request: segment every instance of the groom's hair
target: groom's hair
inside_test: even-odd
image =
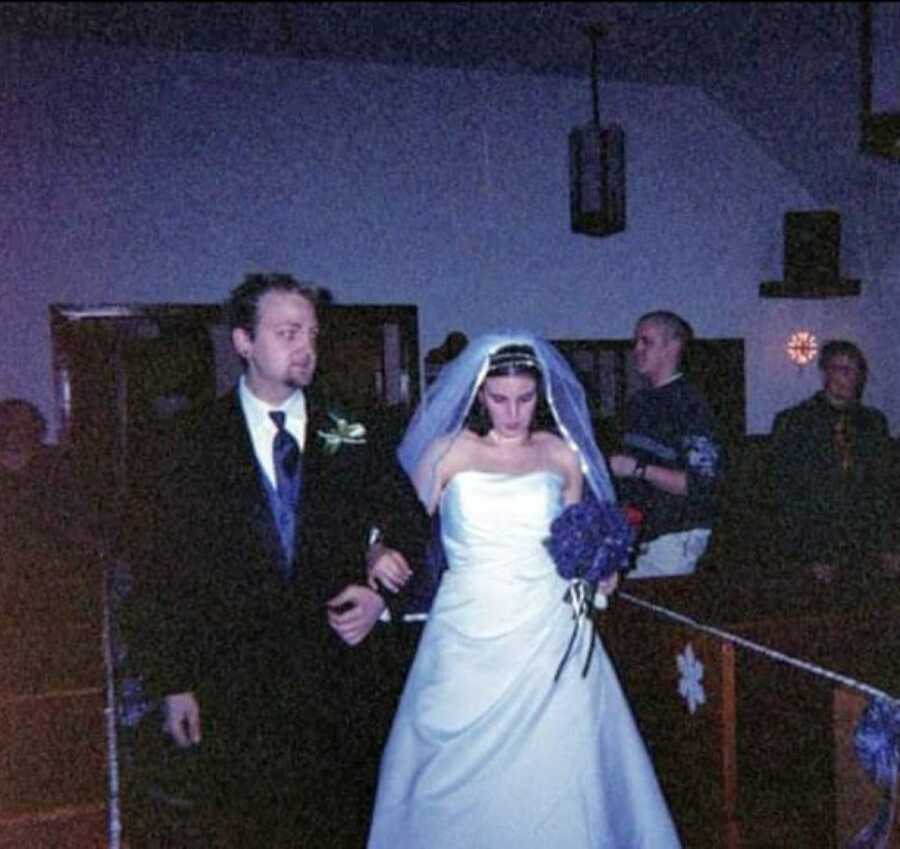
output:
[[[299,281],[290,274],[280,273],[253,273],[246,275],[241,283],[232,290],[224,306],[230,329],[241,328],[254,338],[258,320],[258,305],[261,298],[270,291],[294,293],[304,298],[318,311],[323,303],[330,299],[326,290],[314,283],[307,281]]]

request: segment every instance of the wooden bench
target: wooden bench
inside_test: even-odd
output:
[[[649,748],[686,849],[838,848],[875,814],[878,794],[858,764],[852,746],[852,731],[867,699],[851,688],[787,664],[628,600],[623,594],[597,621]],[[692,620],[872,685],[893,695],[900,694],[900,635],[892,625],[900,611],[900,585],[886,581],[877,587],[824,588],[788,578],[742,584],[736,579],[707,574],[681,578],[624,582],[621,592],[645,604],[676,611]],[[689,651],[702,667],[703,702],[693,710],[679,692],[679,657],[686,658]],[[900,829],[895,829],[891,849],[900,849]]]

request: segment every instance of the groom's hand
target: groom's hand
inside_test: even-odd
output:
[[[342,640],[352,646],[360,644],[372,629],[385,608],[384,600],[375,592],[366,586],[352,584],[327,601],[329,624]]]
[[[201,738],[199,705],[191,692],[177,693],[165,696],[165,710],[164,731],[170,735],[179,747],[184,748],[199,743]]]

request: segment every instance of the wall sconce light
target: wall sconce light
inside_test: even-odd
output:
[[[798,330],[791,334],[787,341],[786,348],[787,354],[789,359],[800,368],[809,364],[816,358],[818,351],[818,342],[815,336],[812,332],[804,330]]]

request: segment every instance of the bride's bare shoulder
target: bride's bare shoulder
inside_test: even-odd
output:
[[[439,472],[442,476],[459,465],[474,449],[480,442],[478,435],[468,430],[464,430],[457,434],[444,436],[434,440],[425,452],[423,464],[433,468],[437,466]]]
[[[552,452],[570,451],[568,444],[562,438],[555,434],[548,431],[537,431],[532,434],[532,439],[539,444],[546,450]]]
[[[482,443],[482,439],[479,435],[468,429],[463,429],[449,446],[445,454],[446,465],[451,467],[457,466],[472,454]]]
[[[444,458],[456,449],[464,431],[459,434],[450,434],[437,437],[431,442],[425,450],[423,455],[424,459],[432,463]]]
[[[464,444],[472,444],[470,445],[481,444],[483,441],[483,437],[468,428],[465,428],[460,432],[459,441]]]
[[[577,457],[575,453],[567,442],[557,435],[547,431],[541,431],[533,433],[533,438],[547,454],[551,459],[567,469],[578,467]]]
[[[557,443],[565,445],[565,442],[557,435],[549,431],[542,431],[534,431],[531,436],[534,441],[543,443],[549,445],[553,445]]]

